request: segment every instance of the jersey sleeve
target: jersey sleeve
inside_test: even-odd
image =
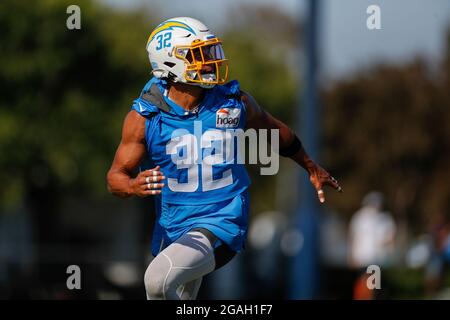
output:
[[[159,80],[155,78],[151,78],[145,85],[140,94],[138,98],[133,101],[131,108],[131,110],[134,110],[144,117],[149,118],[153,116],[157,113],[159,113],[159,109],[146,100],[142,98],[145,92],[146,92],[150,89],[152,85],[158,81]]]
[[[152,116],[158,113],[159,109],[145,100],[140,97],[133,101],[131,109],[134,110],[143,116],[147,118]]]

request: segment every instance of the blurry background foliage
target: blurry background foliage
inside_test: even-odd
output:
[[[150,69],[145,44],[149,33],[160,21],[144,11],[118,11],[90,1],[78,1],[81,11],[81,30],[71,31],[65,28],[67,16],[66,9],[72,2],[47,0],[38,2],[20,1],[2,1],[0,5],[1,52],[0,63],[0,166],[8,169],[0,171],[0,207],[15,206],[37,190],[52,190],[51,194],[43,191],[41,201],[55,201],[56,195],[70,194],[97,198],[106,196],[105,177],[118,143],[123,119],[134,99],[150,76]],[[243,89],[251,93],[264,107],[290,123],[296,101],[296,78],[286,61],[295,57],[296,43],[291,40],[297,26],[290,18],[280,19],[281,13],[265,8],[254,11],[253,20],[239,18],[221,35],[227,56],[231,62],[230,79],[239,79]],[[265,42],[260,41],[255,27],[263,18],[273,22],[284,21],[275,31],[268,26],[264,32]],[[261,187],[261,192],[269,188],[275,177],[267,177]],[[259,184],[255,183],[255,193],[257,198]],[[289,34],[280,40],[279,34]],[[266,44],[277,41],[277,46]],[[281,44],[290,50],[281,50]],[[253,174],[254,179],[259,180],[258,175]]]
[[[104,179],[120,137],[122,121],[132,102],[151,75],[145,45],[148,34],[160,22],[157,13],[146,10],[118,11],[95,2],[83,0],[77,3],[82,9],[82,30],[70,31],[64,28],[68,15],[64,14],[70,1],[45,0],[41,1],[1,1],[0,6],[0,149],[0,208],[7,208],[29,200],[38,189],[43,202],[53,202],[65,194],[99,198],[107,196]],[[432,68],[419,59],[403,65],[378,65],[355,74],[350,78],[336,81],[323,89],[322,163],[340,179],[345,191],[345,196],[329,193],[330,201],[341,213],[349,215],[359,206],[359,200],[368,190],[376,188],[384,192],[394,214],[420,228],[428,215],[450,211],[448,188],[450,159],[449,148],[450,127],[449,74],[450,49],[448,45],[445,59]],[[289,124],[293,124],[298,99],[301,95],[299,79],[300,24],[272,7],[245,7],[230,13],[229,27],[220,33],[231,68],[230,79],[239,79],[243,89],[251,93],[266,109]],[[276,177],[259,177],[257,168],[250,168],[254,182],[252,192],[255,213],[276,207],[273,187]],[[290,176],[293,166],[289,164],[279,172],[281,177]],[[254,201],[261,197],[266,201]]]
[[[387,197],[387,206],[397,219],[408,224],[411,232],[423,232],[431,220],[438,216],[446,215],[450,218],[450,197],[448,180],[450,176],[450,34],[448,31],[446,52],[442,61],[436,61],[436,65],[428,65],[419,57],[403,65],[377,65],[331,85],[324,90],[323,101],[323,160],[340,179],[345,190],[345,197],[330,194],[330,200],[344,214],[350,214],[358,208],[360,199],[371,189],[380,189]]]
[[[131,105],[150,76],[150,68],[145,46],[148,35],[161,21],[158,12],[147,10],[116,10],[96,2],[85,0],[76,1],[82,11],[81,30],[71,31],[66,28],[66,9],[73,1],[57,0],[25,1],[2,0],[0,5],[0,211],[2,215],[24,211],[31,216],[33,244],[59,243],[65,236],[64,222],[80,223],[95,238],[107,229],[113,214],[122,214],[120,221],[128,220],[127,210],[150,201],[137,199],[125,201],[116,199],[107,193],[105,177],[120,139],[122,122]],[[339,179],[344,189],[344,195],[327,192],[327,204],[346,219],[359,207],[361,198],[369,190],[378,189],[386,195],[387,207],[409,232],[424,232],[431,217],[450,213],[449,183],[450,179],[450,35],[443,60],[430,65],[420,58],[400,65],[375,65],[366,70],[360,70],[349,77],[331,82],[322,88],[321,155],[320,163]],[[293,126],[301,93],[299,56],[302,52],[300,23],[271,7],[252,7],[229,13],[230,21],[227,28],[216,33],[224,40],[225,53],[230,60],[230,79],[239,79],[243,89],[251,93],[262,106],[281,119]],[[282,159],[282,168],[277,176],[260,176],[257,166],[250,166],[252,178],[252,215],[268,210],[290,211],[296,206],[296,166],[289,161]],[[67,199],[71,200],[73,220],[63,219],[69,210]],[[149,227],[144,223],[146,242],[150,236]]]

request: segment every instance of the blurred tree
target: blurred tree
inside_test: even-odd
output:
[[[324,91],[324,160],[341,180],[344,190],[344,196],[331,195],[330,199],[345,215],[350,215],[357,209],[364,194],[374,188],[384,192],[387,198],[389,208],[397,217],[401,221],[409,223],[413,231],[424,231],[424,227],[430,216],[442,212],[450,213],[450,195],[448,191],[448,180],[450,176],[450,88],[449,76],[450,41],[442,62],[435,65],[427,65],[420,57],[402,66],[394,65],[377,65],[368,70],[357,73],[352,78],[338,81]]]
[[[302,31],[299,22],[272,6],[248,6],[244,5],[238,9],[230,12],[230,20],[229,25],[223,37],[226,54],[231,62],[231,68],[230,77],[239,79],[242,87],[253,95],[259,102],[263,106],[273,114],[290,124],[294,124],[292,120],[296,105],[299,86],[298,79],[300,59],[298,57],[300,50],[299,42]]]
[[[145,45],[149,33],[160,22],[154,9],[149,16],[149,10],[119,11],[90,0],[76,1],[81,10],[81,30],[67,30],[66,25],[66,8],[72,4],[70,0],[15,1],[0,1],[0,168],[0,211],[23,203],[32,217],[34,240],[38,265],[45,260],[45,244],[59,244],[68,237],[63,222],[68,199],[95,200],[98,206],[79,213],[83,228],[89,227],[99,233],[104,232],[104,222],[111,214],[111,199],[105,187],[105,177],[118,143],[123,119],[134,99],[151,75]],[[284,120],[289,120],[295,104],[296,88],[295,74],[288,62],[293,51],[285,50],[277,53],[275,48],[282,43],[287,47],[295,49],[286,35],[292,36],[293,25],[276,11],[264,11],[264,19],[258,18],[259,10],[250,10],[253,26],[246,31],[244,20],[240,21],[241,27],[234,25],[225,33],[225,51],[231,62],[231,78],[238,78],[242,83],[242,87],[250,92],[267,108]],[[255,174],[253,188],[258,199],[273,199],[273,179]],[[272,27],[265,26],[264,37],[280,40],[277,46],[268,46],[257,32],[267,18],[275,23]],[[273,201],[257,201],[259,210],[273,209]],[[47,275],[39,274],[42,282],[52,271],[48,269]],[[273,29],[274,25],[284,22],[282,29]]]
[[[0,5],[1,44],[0,77],[1,112],[0,119],[0,148],[7,151],[0,154],[0,166],[8,169],[0,172],[3,183],[0,188],[1,204],[5,205],[20,198],[24,190],[30,188],[45,188],[52,178],[56,179],[59,192],[72,192],[90,195],[105,193],[105,183],[103,177],[111,160],[111,153],[119,140],[118,131],[127,107],[149,75],[144,47],[147,32],[153,25],[140,13],[118,13],[87,1],[80,1],[82,20],[82,30],[67,30],[66,25],[66,8],[71,1],[55,1],[47,0],[38,2],[18,1],[3,1]]]
[[[228,26],[223,35],[225,53],[230,62],[230,78],[239,80],[243,90],[249,92],[258,102],[261,106],[280,119],[291,125],[295,125],[295,115],[299,86],[299,60],[298,55],[300,51],[299,40],[299,35],[302,31],[299,22],[272,6],[249,6],[243,5],[237,9],[230,12]],[[295,177],[292,173],[294,166],[290,160],[280,159],[280,173],[274,176],[260,176],[259,166],[248,166],[252,181],[251,194],[251,206],[252,214],[270,210],[290,210],[295,204],[295,188],[284,188],[284,186],[296,183]]]
[[[81,9],[81,30],[70,30],[66,29],[67,8],[72,2],[51,0],[35,1],[6,1],[0,2],[0,130],[0,180],[0,208],[6,208],[24,202],[33,222],[33,236],[38,264],[49,260],[45,246],[49,244],[56,244],[63,237],[61,203],[68,196],[96,198],[106,195],[105,176],[119,139],[120,126],[133,98],[148,77],[149,71],[145,50],[146,35],[154,25],[149,18],[137,12],[119,13],[93,2],[85,0],[77,2]],[[51,269],[43,268],[38,277],[43,280],[51,276]]]
[[[16,203],[31,188],[45,188],[52,180],[58,192],[97,197],[105,194],[105,183],[103,177],[109,165],[118,140],[123,117],[133,99],[150,76],[146,52],[143,46],[150,31],[158,22],[138,12],[119,12],[86,0],[78,2],[81,9],[81,30],[68,30],[65,23],[67,18],[66,9],[70,2],[46,0],[31,4],[26,1],[3,1],[0,5],[0,25],[1,29],[0,88],[0,149],[9,151],[0,154],[0,165],[8,170],[0,173],[0,177],[4,183],[0,186],[0,206]],[[231,78],[238,78],[242,83],[242,87],[252,93],[264,107],[288,122],[294,109],[296,94],[296,83],[293,70],[288,64],[289,54],[296,50],[295,42],[291,43],[293,31],[297,26],[290,18],[275,10],[264,8],[249,10],[248,19],[241,19],[224,34],[225,50],[231,62]],[[278,39],[277,46],[269,46],[258,37],[259,26],[265,26],[264,36],[268,39]],[[282,46],[291,48],[273,55],[274,50]]]

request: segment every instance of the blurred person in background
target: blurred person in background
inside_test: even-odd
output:
[[[450,261],[450,222],[443,215],[439,215],[437,219],[432,224],[429,233],[431,237],[431,254],[425,269],[425,288],[427,296],[433,298],[440,293],[441,290],[445,289],[445,277]]]
[[[376,265],[380,267],[387,265],[393,253],[396,230],[396,224],[390,213],[383,211],[384,198],[383,194],[377,191],[372,191],[365,196],[362,201],[362,207],[351,217],[349,228],[349,262],[350,266],[358,271],[358,277],[355,283],[353,295],[354,299],[375,299],[374,291],[369,289],[367,285],[368,274],[366,273],[368,265]]]
[[[169,19],[157,26],[148,39],[147,49],[154,76],[145,86],[139,98],[135,100],[124,122],[121,141],[107,176],[108,188],[115,195],[125,198],[135,195],[140,197],[155,196],[157,212],[152,244],[152,253],[154,258],[147,268],[144,279],[148,299],[195,299],[204,276],[227,263],[244,248],[248,225],[248,189],[250,182],[244,164],[237,160],[236,149],[231,151],[234,159],[224,161],[223,143],[225,131],[250,128],[279,130],[279,155],[291,158],[306,170],[321,202],[325,201],[323,186],[328,185],[340,191],[337,181],[326,171],[310,159],[297,136],[289,127],[262,109],[250,95],[241,91],[237,81],[226,82],[228,75],[228,62],[225,58],[220,40],[200,21],[186,17]],[[133,174],[145,158],[153,168]],[[201,129],[196,128],[201,121]]]

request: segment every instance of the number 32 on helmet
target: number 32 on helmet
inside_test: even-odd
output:
[[[222,84],[226,82],[228,77],[228,62],[223,52],[221,40],[214,35],[203,23],[195,19],[187,17],[180,17],[167,20],[157,26],[149,36],[146,46],[152,68],[153,75],[158,78],[168,78],[175,82],[180,82],[200,86],[204,88],[211,88],[217,84]]]

